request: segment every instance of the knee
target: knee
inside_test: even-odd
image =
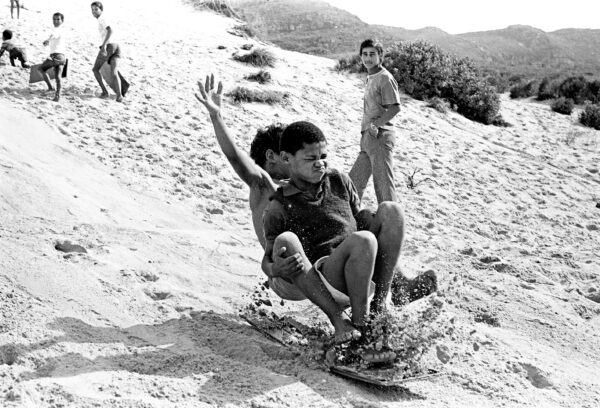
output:
[[[298,252],[302,247],[301,243],[297,235],[290,231],[285,231],[276,237],[274,243],[274,247],[277,248],[286,247],[287,249],[286,253],[289,255]]]
[[[378,245],[376,236],[369,231],[357,231],[350,236],[351,241],[354,247],[360,249],[358,253],[362,256],[366,256],[370,254],[376,254]]]
[[[404,214],[402,208],[399,203],[392,201],[383,201],[378,207],[375,217],[382,221],[382,225],[385,225],[391,223],[403,225],[404,223]]]

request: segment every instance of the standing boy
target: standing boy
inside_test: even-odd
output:
[[[7,29],[2,32],[2,44],[0,48],[0,58],[4,52],[7,52],[9,57],[10,62],[13,67],[15,66],[15,60],[20,60],[22,68],[29,68],[30,66],[27,61],[27,56],[24,49],[14,44],[12,39],[13,35],[12,31]]]
[[[113,24],[107,20],[103,14],[103,4],[99,1],[95,1],[91,3],[91,10],[92,14],[97,20],[101,43],[99,47],[99,51],[93,67],[93,73],[102,90],[100,97],[106,99],[109,95],[102,78],[100,70],[104,63],[108,63],[111,69],[111,73],[114,83],[114,89],[117,95],[116,102],[122,102],[123,98],[121,90],[121,82],[118,73],[118,63],[121,57],[121,49],[118,43]]]
[[[308,122],[294,122],[283,131],[280,147],[282,159],[288,164],[290,180],[276,191],[265,211],[263,219],[266,247],[261,267],[272,283],[272,289],[282,297],[291,296],[308,298],[325,312],[338,333],[337,320],[343,308],[350,306],[352,311],[352,322],[359,334],[349,332],[353,338],[364,336],[369,312],[378,312],[383,308],[388,295],[404,237],[404,222],[402,210],[397,202],[387,202],[380,204],[374,217],[369,211],[360,211],[360,199],[348,175],[327,168],[327,145],[325,137],[318,127]],[[372,362],[394,360],[394,352],[370,350],[362,356],[366,360]],[[278,275],[272,267],[283,260],[292,264],[293,270],[285,275]],[[311,285],[316,280],[321,280],[322,285]],[[367,228],[358,232],[357,224]]]
[[[50,55],[38,68],[49,90],[53,90],[54,89],[46,72],[49,69],[54,69],[56,85],[56,92],[53,101],[58,102],[60,98],[61,88],[61,78],[64,67],[66,63],[66,38],[64,29],[62,25],[64,21],[64,15],[58,12],[53,14],[53,30],[47,40],[43,41],[43,46],[50,46]]]
[[[362,42],[360,46],[360,57],[368,72],[367,81],[364,96],[363,118],[361,124],[361,131],[360,152],[349,174],[354,183],[361,199],[368,181],[372,174],[377,201],[379,204],[385,201],[398,201],[394,187],[393,158],[392,154],[395,142],[395,134],[393,128],[392,120],[400,110],[400,101],[397,83],[389,71],[382,66],[383,58],[383,48],[381,44],[369,39]]]
[[[20,17],[20,8],[21,8],[19,0],[10,0],[11,19],[12,17],[14,20],[14,15],[13,12],[16,4],[17,15],[17,19],[21,18]]]

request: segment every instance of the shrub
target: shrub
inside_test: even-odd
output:
[[[553,80],[545,76],[540,83],[538,89],[537,100],[542,101],[552,99],[558,98],[558,93],[559,83],[557,80]]]
[[[536,85],[535,81],[527,81],[529,82],[522,83],[515,85],[510,88],[510,98],[514,99],[519,98],[526,98],[530,97],[534,95],[538,87]]]
[[[572,99],[568,98],[561,97],[555,100],[554,100],[552,104],[551,105],[551,109],[555,112],[562,114],[569,115],[571,114],[574,107],[574,102]]]
[[[190,3],[196,8],[205,9],[207,8],[214,11],[219,14],[226,15],[224,16],[228,17],[240,18],[230,5],[228,0],[188,0],[188,3]]]
[[[587,104],[584,109],[581,113],[579,117],[579,122],[585,126],[593,128],[600,131],[600,105],[596,104]]]
[[[264,48],[256,48],[251,52],[246,54],[240,55],[234,55],[233,58],[238,61],[249,64],[254,66],[263,67],[275,67],[276,58],[270,51]]]
[[[246,23],[245,24],[237,25],[233,27],[233,30],[237,31],[248,37],[253,38],[257,36],[257,33],[255,29],[250,24]]]
[[[484,124],[492,124],[499,117],[500,102],[499,98],[494,88],[481,80],[471,80],[462,86],[456,96],[456,100],[457,112],[468,118]]]
[[[596,103],[600,102],[600,80],[595,80],[588,83],[588,95],[592,103]]]
[[[446,113],[447,109],[447,107],[446,103],[442,99],[438,97],[435,97],[428,100],[426,106],[432,108],[441,113]]]
[[[398,83],[408,94],[417,99],[422,100],[442,96],[445,88],[448,87],[448,81],[450,77],[452,68],[451,57],[447,56],[439,47],[425,41],[416,41],[414,42],[402,42],[394,44],[390,49],[384,59],[384,65],[394,76]]]
[[[580,104],[587,100],[591,100],[588,94],[588,86],[587,82],[584,77],[580,76],[576,77],[570,77],[566,79],[560,84],[558,92],[559,96],[567,98],[571,98],[576,104]]]
[[[244,78],[250,81],[254,81],[259,83],[261,84],[265,84],[271,82],[272,78],[270,73],[267,71],[263,69],[262,69],[256,73],[248,75]]]
[[[268,90],[269,91],[257,90],[251,89],[238,86],[226,95],[231,97],[235,103],[248,102],[257,102],[271,104],[275,104],[284,102],[289,96],[288,94],[276,91]]]
[[[366,69],[362,63],[361,59],[359,55],[354,55],[350,57],[343,57],[339,59],[334,69],[339,72],[346,71],[353,73],[359,73],[366,72]]]

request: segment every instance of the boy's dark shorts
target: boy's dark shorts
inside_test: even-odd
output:
[[[100,50],[96,58],[94,65],[96,67],[99,69],[106,61],[109,65],[113,58],[121,58],[122,54],[121,52],[121,48],[118,44],[114,43],[110,43],[106,45],[106,53],[104,53]]]
[[[27,61],[28,61],[26,52],[22,49],[18,48],[13,48],[10,52],[9,54],[9,58],[12,65],[14,66],[14,62],[15,60],[19,60],[20,61],[22,65],[27,63]]]
[[[40,67],[40,70],[44,71],[51,68],[56,67],[63,65],[63,67],[66,63],[66,58],[64,54],[56,53],[52,53],[50,57],[43,62]]]

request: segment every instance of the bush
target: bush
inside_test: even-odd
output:
[[[517,84],[510,88],[510,99],[523,98],[527,98],[535,95],[537,88],[535,81],[527,81],[529,82]]]
[[[435,97],[428,100],[426,106],[432,108],[441,113],[446,113],[447,109],[447,107],[446,103],[442,99],[438,97]]]
[[[285,102],[289,96],[287,93],[285,93],[269,90],[270,91],[257,90],[241,87],[237,87],[227,94],[229,96],[237,103],[246,102],[257,102],[271,104],[275,104]]]
[[[439,47],[425,41],[416,41],[414,42],[403,42],[394,44],[384,58],[384,65],[393,75],[399,84],[408,94],[417,99],[422,100],[442,96],[450,78],[452,69],[451,58],[444,53]]]
[[[207,8],[214,11],[219,14],[229,17],[240,18],[230,5],[228,0],[188,0],[188,3],[190,3],[196,8],[205,9]]]
[[[367,72],[366,69],[362,63],[360,55],[354,55],[350,57],[343,57],[339,59],[334,69],[339,72],[346,71],[353,73],[360,73]]]
[[[595,80],[588,83],[588,95],[592,103],[596,103],[600,102],[600,80]]]
[[[250,24],[246,23],[246,24],[237,25],[232,28],[248,37],[253,38],[257,36],[257,33],[255,29]]]
[[[581,76],[576,77],[570,77],[566,79],[560,84],[558,92],[559,96],[567,98],[571,98],[577,104],[581,104],[585,101],[591,99],[588,93],[588,84],[585,78]]]
[[[551,104],[551,109],[555,112],[562,114],[569,115],[571,114],[574,107],[574,102],[572,99],[568,98],[561,97],[557,99]]]
[[[584,109],[581,113],[579,117],[579,122],[585,126],[593,128],[600,131],[600,105],[596,104],[587,104]]]
[[[237,61],[260,67],[275,67],[276,58],[270,51],[264,48],[258,48],[247,54],[239,55],[234,55],[233,58]]]
[[[247,75],[245,78],[246,80],[257,82],[261,84],[265,84],[271,82],[272,78],[270,73],[267,71],[263,69],[261,69],[261,70],[254,74]]]
[[[557,80],[553,80],[545,76],[540,83],[538,89],[537,100],[542,101],[552,99],[558,98],[558,93],[559,83]]]

